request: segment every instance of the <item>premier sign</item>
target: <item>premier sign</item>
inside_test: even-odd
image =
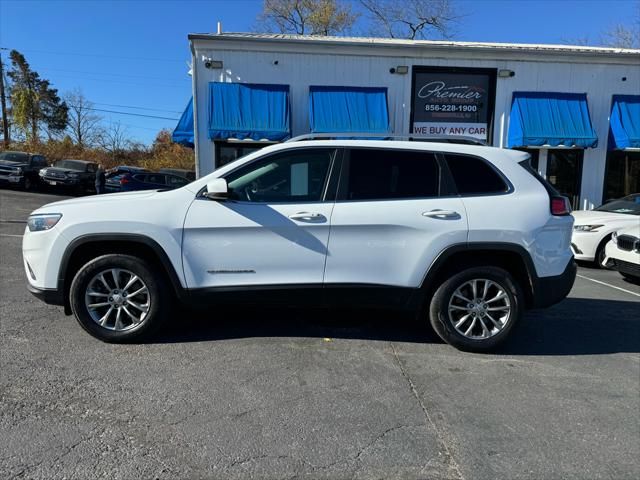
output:
[[[413,102],[411,129],[413,134],[424,136],[449,136],[453,135],[473,137],[490,143],[490,131],[492,123],[495,98],[495,85],[496,71],[491,69],[470,69],[431,67],[413,67]]]

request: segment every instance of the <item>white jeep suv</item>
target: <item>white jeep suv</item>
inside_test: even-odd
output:
[[[573,222],[567,201],[532,171],[527,153],[474,145],[376,140],[316,140],[291,142],[263,148],[177,190],[112,194],[68,200],[45,205],[31,214],[23,242],[23,255],[30,291],[48,303],[63,305],[91,335],[108,342],[140,340],[166,320],[170,302],[229,304],[354,306],[408,309],[419,313],[446,342],[465,350],[486,351],[502,343],[527,308],[550,306],[564,298],[573,286],[576,270],[570,245]]]

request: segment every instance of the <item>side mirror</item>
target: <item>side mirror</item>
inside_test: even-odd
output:
[[[210,199],[219,201],[228,199],[229,192],[226,180],[222,178],[216,178],[207,183],[207,190],[203,195]]]

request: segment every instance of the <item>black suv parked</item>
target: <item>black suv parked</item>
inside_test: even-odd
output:
[[[56,161],[53,166],[41,170],[40,175],[42,182],[49,186],[72,189],[77,193],[83,193],[95,190],[95,182],[97,167],[98,165],[94,162],[79,160],[65,159]]]
[[[9,151],[0,152],[0,183],[18,187],[27,190],[39,184],[39,172],[42,168],[47,166],[47,162],[45,156],[25,152]]]

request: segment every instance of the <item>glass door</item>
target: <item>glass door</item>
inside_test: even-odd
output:
[[[634,151],[615,150],[609,152],[607,156],[607,163],[603,199],[603,203],[635,193],[640,193],[640,152]]]
[[[547,179],[559,192],[559,193],[568,197],[574,210],[580,209],[581,180],[582,176],[583,155],[584,151],[581,149],[553,149],[548,151],[547,166]]]

